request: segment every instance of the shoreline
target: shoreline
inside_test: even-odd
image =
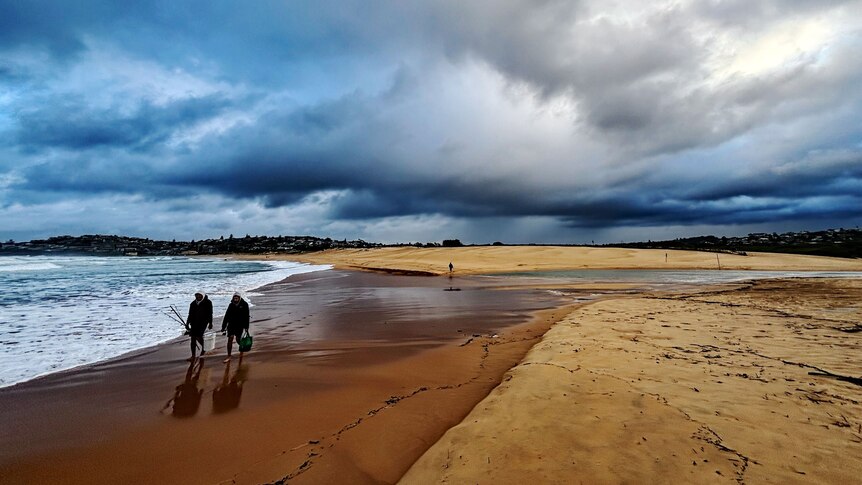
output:
[[[15,382],[0,384],[0,391],[28,383],[51,376],[80,371],[96,365],[111,363],[112,361],[133,358],[139,354],[154,350],[157,346],[173,344],[181,340],[186,341],[186,336],[181,334],[176,336],[153,342],[140,347],[133,348],[93,361],[81,363],[66,368],[50,370]],[[243,291],[244,296],[248,300],[247,295],[263,290],[268,286],[282,282],[283,278],[255,286]],[[206,256],[175,256],[179,259],[193,259],[224,260],[235,259]],[[267,264],[273,263],[262,258],[247,258],[243,261]],[[293,274],[296,275],[332,269],[329,265],[328,267],[315,269]],[[215,321],[223,315],[223,313],[214,313],[214,332],[216,327]],[[273,271],[283,270],[284,268],[273,266]],[[308,267],[309,263],[295,262]],[[117,256],[97,256],[113,258]],[[86,254],[81,257],[92,257]]]
[[[593,481],[640,480],[659,476],[672,480],[734,481],[741,476],[736,462],[745,457],[747,478],[760,463],[792,482],[797,477],[766,448],[739,447],[739,427],[724,428],[730,421],[712,421],[699,398],[715,403],[730,389],[745,406],[731,414],[737,421],[748,412],[766,421],[774,409],[747,398],[752,378],[711,377],[722,384],[678,386],[670,381],[690,382],[694,371],[710,373],[720,365],[736,366],[731,374],[762,378],[749,369],[766,368],[760,363],[724,360],[742,353],[692,354],[692,337],[726,339],[745,329],[764,356],[777,349],[810,348],[819,359],[827,346],[840,342],[852,360],[862,361],[861,348],[836,340],[794,342],[795,333],[820,320],[851,322],[861,317],[862,278],[770,280],[713,285],[686,290],[649,290],[638,284],[552,282],[543,286],[510,279],[406,277],[335,269],[264,285],[260,322],[267,332],[255,335],[255,348],[238,367],[222,366],[222,341],[200,370],[181,362],[188,349],[183,340],[156,347],[150,354],[101,364],[16,390],[0,389],[0,406],[11,411],[0,418],[9,435],[0,439],[0,476],[25,481],[80,483],[95,481],[159,482],[159,474],[194,484],[231,480],[237,483],[289,482],[426,483],[443,480],[512,482],[545,477],[551,481],[574,476]],[[815,460],[830,460],[839,449],[860,457],[856,447],[804,427],[807,439],[825,441],[834,454],[810,458],[806,473],[838,484]],[[226,438],[243,449],[232,466],[210,454],[176,460],[188,447],[208,449]],[[815,382],[815,394],[801,393],[796,400],[822,399],[823,393],[862,403],[853,389]],[[190,412],[171,404],[191,375],[203,397]],[[363,260],[368,266],[412,270],[416,265],[384,252]],[[676,460],[685,451],[672,443],[704,447],[710,468]],[[495,267],[492,260],[467,261],[470,251],[458,253],[461,263],[477,271]],[[804,375],[773,370],[772,386],[787,378],[803,383]],[[616,425],[667,431],[633,438],[635,431],[622,431]],[[664,376],[665,364],[689,363],[694,355],[700,360]],[[845,376],[862,374],[846,362],[832,371]],[[778,316],[764,328],[757,325],[768,308]],[[231,407],[225,411],[223,391],[235,384]],[[710,320],[709,327],[692,326],[688,318]],[[600,450],[577,433],[609,445]],[[645,421],[627,420],[642,411],[651,417]],[[464,298],[473,299],[468,307],[449,307]],[[851,418],[848,426],[831,424],[840,429],[862,427]],[[780,432],[791,431],[781,422],[769,422]],[[862,473],[862,465],[853,460],[848,469]],[[203,470],[203,475],[191,474],[189,462]],[[617,474],[605,474],[609,463],[616,463]],[[664,348],[664,339],[684,339]],[[69,403],[57,414],[55,402]],[[773,348],[772,340],[793,343]],[[855,406],[846,417],[862,415]],[[653,356],[642,349],[664,349]],[[591,301],[591,292],[608,295]],[[852,260],[844,271],[857,271]],[[516,422],[520,431],[503,428]],[[150,463],[160,463],[154,475]]]
[[[544,296],[545,303],[536,303],[537,294],[518,290],[504,290],[511,300],[497,312],[498,295],[482,283],[457,279],[461,292],[443,292],[448,281],[333,271],[304,274],[269,286],[260,299],[264,329],[255,335],[255,348],[238,366],[222,366],[222,341],[200,368],[182,362],[188,351],[184,338],[132,355],[58,375],[54,374],[0,391],[0,405],[9,410],[0,419],[6,432],[0,440],[0,476],[13,481],[55,481],[60,484],[99,481],[158,482],[146,472],[151,463],[160,463],[161,472],[184,482],[209,483],[230,478],[246,484],[278,480],[302,468],[302,479],[313,481],[334,469],[342,473],[362,469],[355,479],[372,474],[393,483],[433,441],[462,418],[528,350],[538,327],[526,316],[560,299]],[[196,475],[177,458],[185,447],[212,446],[225,431],[245,449],[231,468],[216,456],[197,457],[204,474]],[[371,288],[380,288],[383,295],[395,292],[399,302],[415,300],[406,307],[331,306],[330,296],[311,306],[296,306],[327,291],[363,296]],[[386,455],[409,453],[399,460],[364,457],[368,439],[377,442],[386,434]],[[440,317],[427,310],[440,307],[427,297],[475,301]],[[179,409],[180,390],[191,379],[203,398]],[[328,441],[334,446],[311,457],[301,443]],[[237,406],[225,412],[222,396],[235,381],[239,390],[232,398]],[[357,331],[342,320],[371,323],[378,315],[385,320]],[[432,420],[427,420],[427,408],[439,409]],[[386,433],[395,421],[398,433]],[[375,438],[351,438],[371,433]]]

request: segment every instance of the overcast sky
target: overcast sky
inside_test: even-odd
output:
[[[862,220],[862,1],[795,0],[613,1],[602,0],[270,1],[0,1],[0,238],[20,240],[63,234],[107,233],[166,239],[199,239],[231,234],[308,235],[387,242],[425,241],[582,243],[658,239],[705,234],[723,235],[857,226]]]

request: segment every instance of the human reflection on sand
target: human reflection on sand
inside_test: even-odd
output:
[[[232,378],[230,377],[231,371],[231,361],[226,363],[222,382],[217,386],[213,392],[213,413],[218,414],[230,411],[238,407],[241,399],[244,383],[247,379],[248,371],[248,366],[243,364],[241,356],[237,368]]]
[[[175,394],[165,405],[162,409],[163,411],[172,405],[172,416],[179,418],[185,418],[194,416],[198,411],[203,393],[203,389],[198,388],[199,381],[204,365],[204,359],[202,358],[190,363],[183,382],[176,387]]]

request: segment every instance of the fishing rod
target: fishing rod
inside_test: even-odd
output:
[[[176,308],[172,305],[170,305],[170,309],[171,309],[173,313],[182,324],[187,327],[187,324]]]
[[[170,305],[169,307],[173,313],[172,317],[169,313],[168,315],[170,316],[184,327],[187,333],[190,331],[190,328],[186,321],[185,321],[174,306],[175,305]],[[173,318],[174,315],[177,318]]]
[[[185,326],[185,323],[179,320],[171,313],[165,312],[164,315],[165,315],[173,321],[181,324]]]

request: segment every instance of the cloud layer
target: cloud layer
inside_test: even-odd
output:
[[[309,234],[390,241],[435,240],[454,236],[473,242],[588,242],[690,235],[705,230],[732,234],[760,228],[780,230],[858,224],[862,213],[862,1],[631,1],[509,1],[461,2],[262,2],[248,7],[229,2],[136,2],[134,6],[105,1],[57,5],[53,2],[1,2],[0,33],[0,229],[0,237],[21,239],[62,233],[109,232],[175,238],[202,238],[232,232]]]

